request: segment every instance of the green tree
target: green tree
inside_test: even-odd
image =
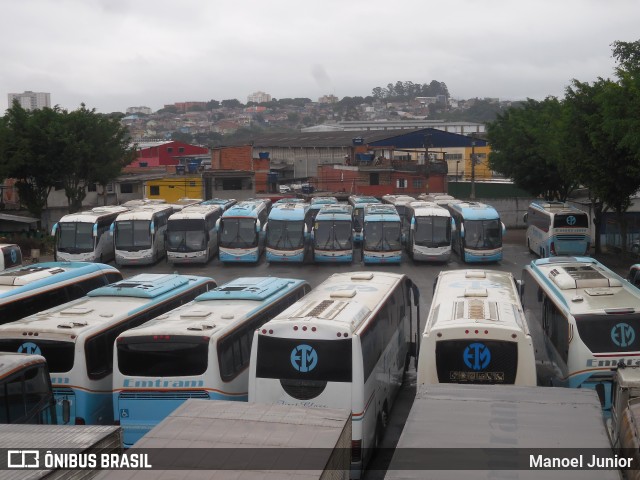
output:
[[[221,100],[221,106],[227,108],[238,108],[243,106],[243,105],[239,100],[235,99],[229,99],[225,100]]]
[[[95,109],[89,110],[83,103],[80,108],[71,112],[61,111],[61,118],[63,141],[62,157],[57,159],[59,164],[64,165],[61,176],[71,213],[81,210],[83,201],[86,196],[88,184],[99,183],[105,188],[107,183],[115,179],[120,173],[123,167],[131,163],[135,156],[135,149],[131,146],[128,132],[118,121],[97,113]]]
[[[168,113],[177,114],[177,107],[174,105],[168,105],[163,108],[158,110],[157,113],[161,114],[162,113]]]
[[[549,97],[543,101],[529,100],[520,108],[510,108],[498,116],[496,120],[487,125],[487,136],[492,148],[489,158],[490,168],[513,179],[514,183],[535,196],[542,196],[547,199],[565,200],[571,191],[577,187],[577,181],[573,174],[572,156],[565,145],[565,116],[563,103],[554,97]]]
[[[4,178],[15,178],[20,200],[30,213],[39,219],[46,206],[49,193],[60,177],[61,172],[65,167],[60,161],[63,153],[64,143],[60,121],[61,110],[57,107],[26,111],[15,101],[0,123],[0,175]]]
[[[569,114],[568,128],[580,159],[579,166],[575,171],[576,176],[584,186],[588,188],[594,205],[596,233],[595,244],[596,252],[600,251],[600,227],[602,214],[609,209],[614,210],[620,229],[622,250],[626,250],[627,223],[624,215],[631,202],[630,197],[640,189],[640,156],[625,140],[628,134],[617,130],[618,126],[627,122],[628,117],[634,113],[630,111],[625,90],[617,83],[610,80],[600,79],[592,84],[584,83],[575,80],[567,90],[566,98]]]

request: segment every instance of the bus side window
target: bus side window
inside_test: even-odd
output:
[[[5,395],[7,423],[14,423],[24,417],[26,413],[23,392],[23,379],[21,374],[8,380],[5,385]]]
[[[45,402],[49,396],[49,379],[43,366],[37,366],[29,369],[24,372],[24,396],[25,406],[27,414],[32,414],[33,416],[27,419],[27,423],[32,423],[36,424],[49,423],[51,419],[47,418],[49,409],[43,410],[44,418],[37,409],[44,407]]]

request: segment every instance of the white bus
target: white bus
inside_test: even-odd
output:
[[[533,341],[521,306],[518,286],[511,273],[491,270],[454,270],[442,271],[437,277],[429,314],[422,337],[418,366],[418,384],[453,383],[480,384],[507,384],[535,386],[537,382]]]
[[[0,352],[12,352],[36,354],[43,356],[47,361],[57,405],[57,415],[63,424],[109,424],[113,423],[112,387],[113,345],[117,336],[124,331],[137,326],[192,300],[216,285],[211,278],[170,274],[141,274],[92,291],[87,296],[17,321],[0,326]]]
[[[115,262],[119,265],[135,265],[152,264],[166,255],[165,234],[168,218],[173,212],[172,206],[168,204],[148,204],[133,209],[118,216],[112,226],[112,232],[114,236],[115,252]]]
[[[193,205],[186,207],[180,211],[172,214],[167,220],[166,239],[167,260],[171,263],[206,263],[215,256],[218,250],[218,244],[216,228],[216,223],[223,213],[219,205]]]
[[[610,410],[612,401],[612,382],[615,371],[621,364],[625,366],[636,366],[640,364],[640,290],[594,259],[587,257],[553,257],[533,261],[522,270],[522,300],[524,311],[535,341],[539,383],[547,385],[595,389],[599,396],[606,414]]]
[[[305,281],[270,277],[250,277],[237,279],[197,297],[194,301],[137,328],[126,331],[117,338],[114,349],[113,410],[114,420],[122,426],[125,447],[130,447],[146,433],[188,398],[198,398],[216,400],[247,400],[249,355],[254,331],[298,300],[311,289]]]
[[[553,256],[578,255],[589,255],[591,240],[589,232],[589,218],[587,213],[562,202],[548,202],[533,202],[529,205],[528,210],[524,215],[524,221],[527,225],[526,238],[526,243],[529,250],[542,258]]]
[[[45,262],[8,269],[0,273],[0,324],[11,322],[70,301],[80,298],[92,290],[123,279],[122,274],[115,268],[109,265],[89,262]]]
[[[58,222],[53,225],[51,234],[55,237],[55,243],[54,258],[59,261],[83,261],[104,263],[114,259],[114,253],[113,238],[109,233],[110,228],[118,215],[128,211],[128,207],[118,206],[106,206],[102,207],[96,207],[91,210],[63,216]]]
[[[409,256],[416,261],[448,262],[451,256],[452,248],[452,227],[453,223],[449,210],[438,205],[434,202],[424,201],[410,202],[405,209],[405,222],[409,226],[406,238],[406,248]]]
[[[352,476],[359,478],[373,448],[380,442],[390,411],[408,365],[409,355],[415,351],[414,335],[419,329],[419,293],[414,283],[404,275],[384,272],[356,272],[334,274],[298,302],[256,331],[252,346],[250,363],[249,402],[350,409],[352,413]]]

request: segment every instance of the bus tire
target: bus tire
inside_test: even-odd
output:
[[[376,420],[375,433],[374,444],[373,446],[375,450],[376,450],[381,447],[383,435],[383,430],[381,417],[379,414],[377,421]]]

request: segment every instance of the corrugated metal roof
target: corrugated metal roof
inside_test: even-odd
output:
[[[466,146],[470,148],[471,142],[475,140],[477,146],[484,146],[488,143],[484,140],[476,139],[463,135],[431,128],[424,128],[412,130],[360,131],[305,132],[276,133],[258,136],[253,139],[253,149],[284,148],[337,147],[352,147],[354,138],[359,137],[363,139],[363,145],[376,146],[393,146],[399,148],[419,148],[424,147],[426,135],[431,148]],[[226,146],[234,146],[247,145],[246,141]]]

